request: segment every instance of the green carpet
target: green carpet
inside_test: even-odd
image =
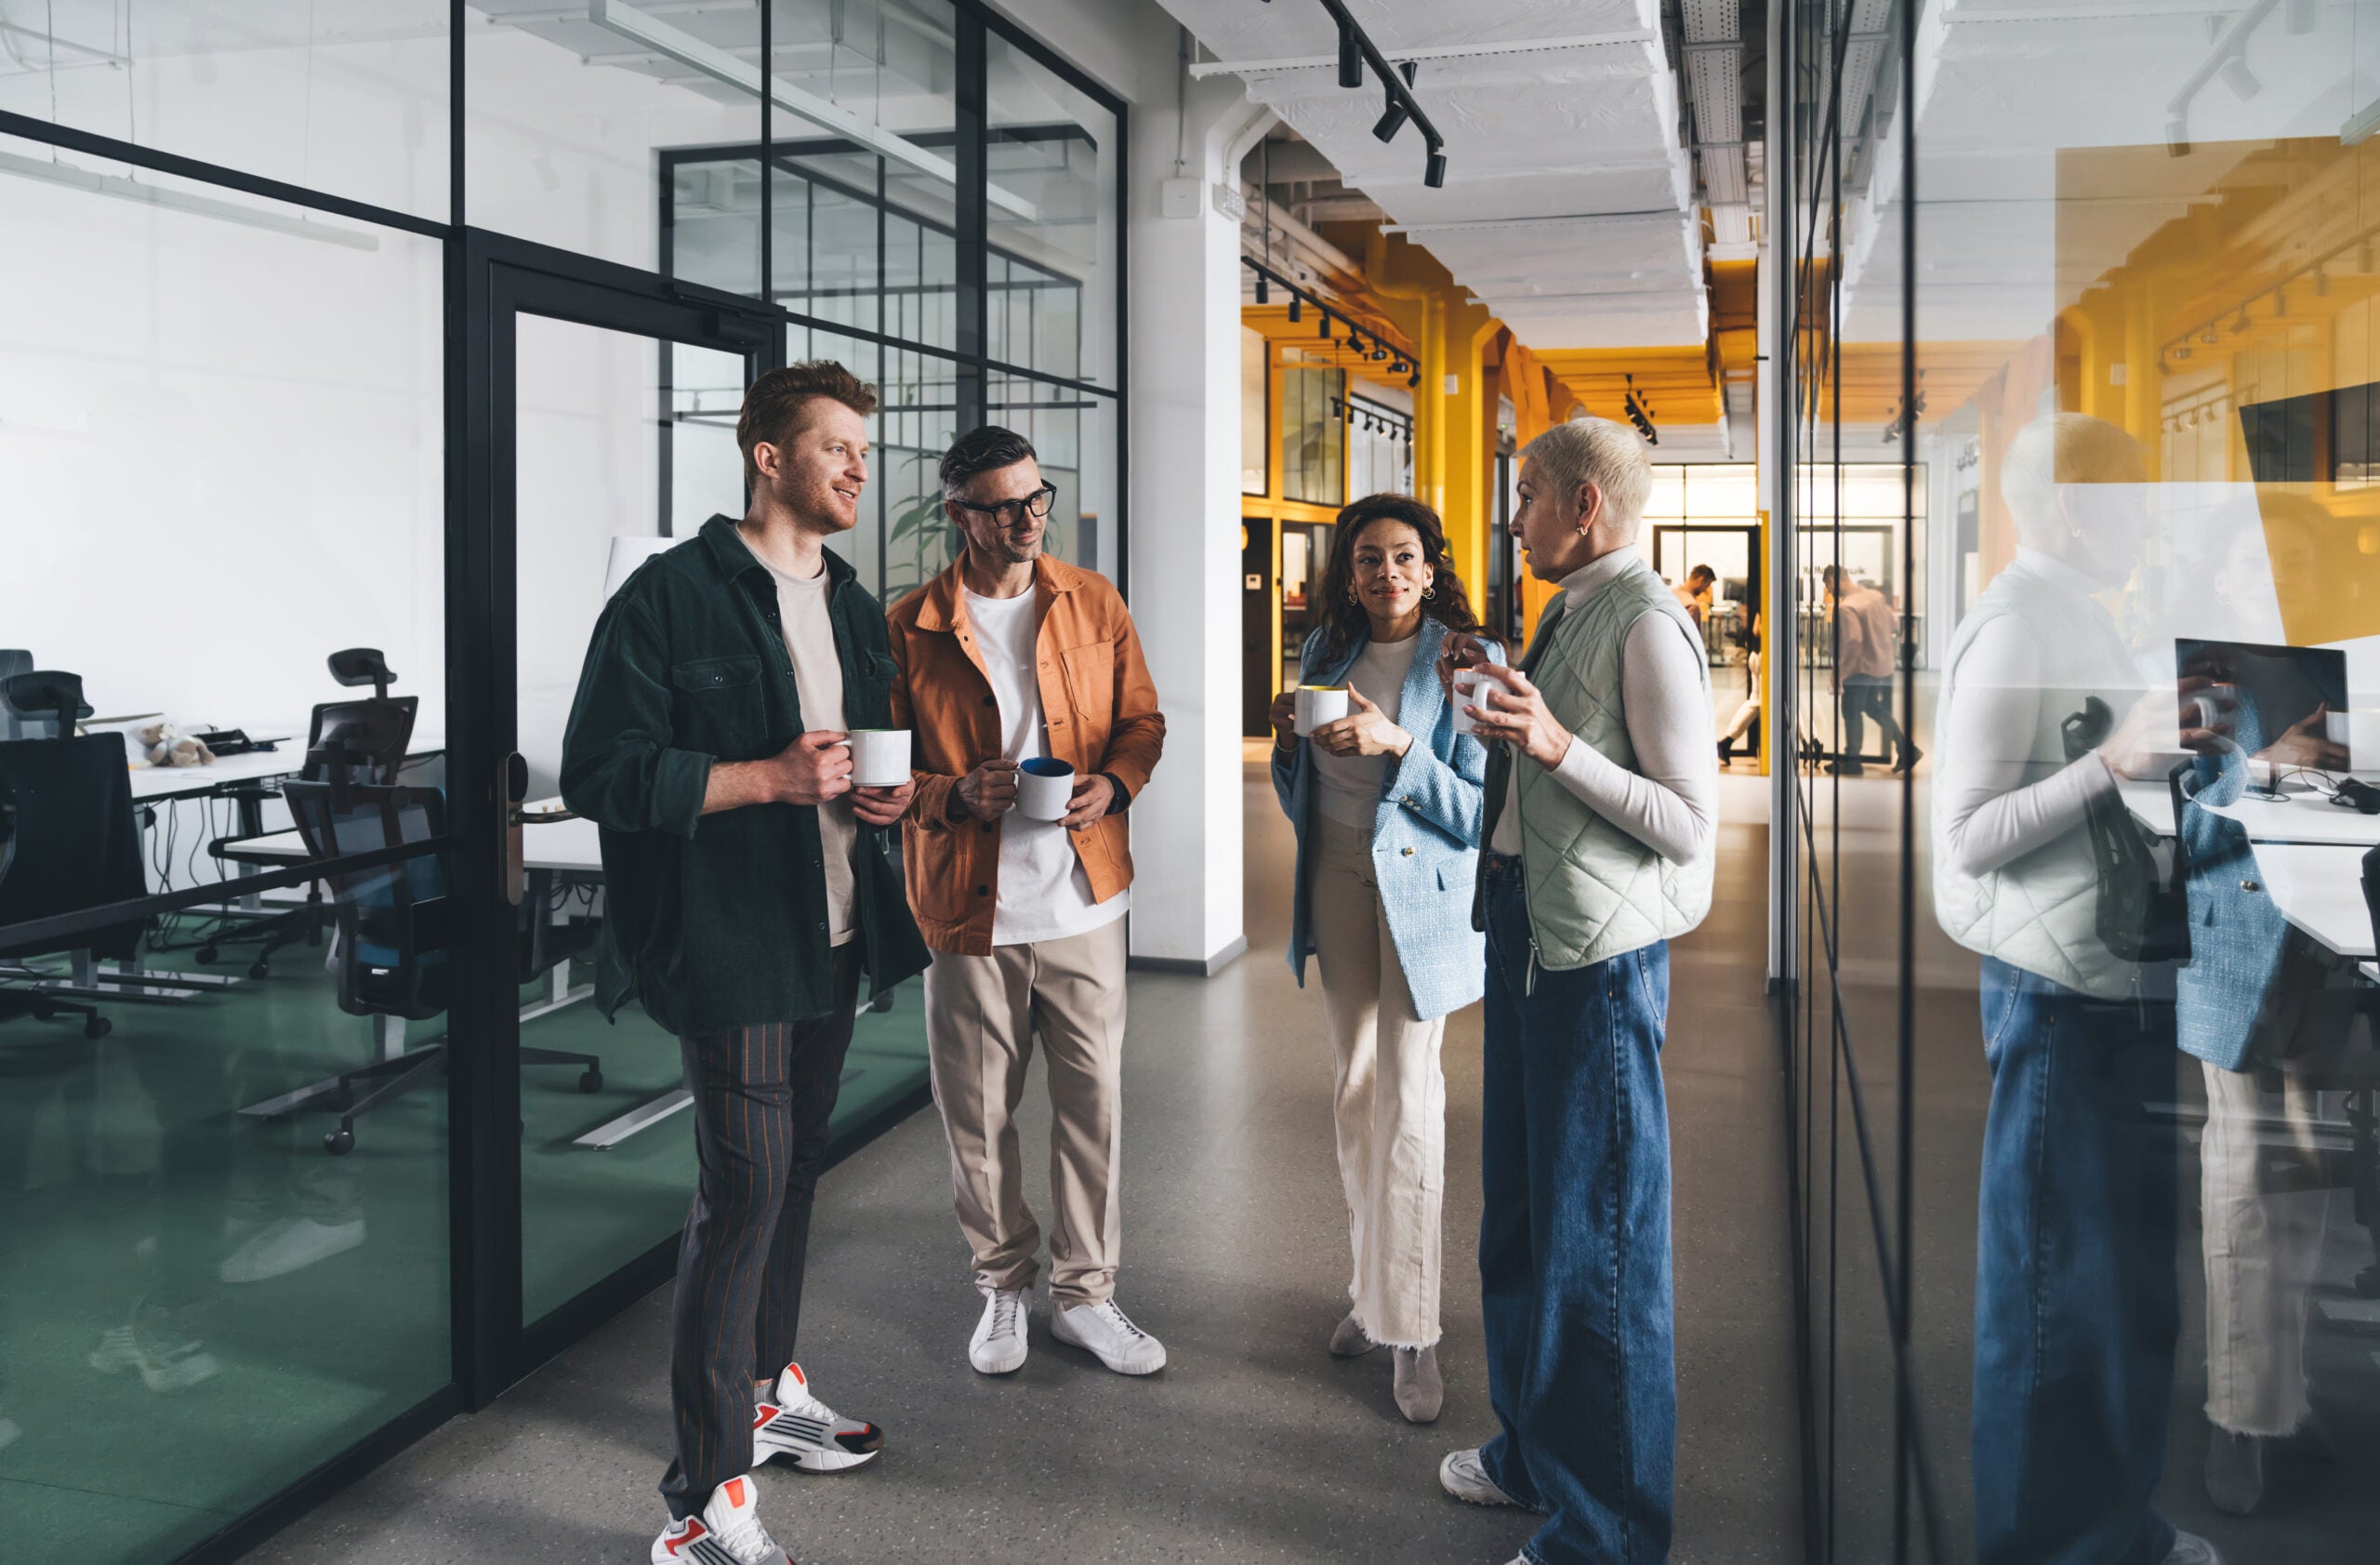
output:
[[[317,951],[282,950],[270,978],[175,1005],[108,1004],[113,1035],[86,1042],[73,1019],[0,1023],[0,1558],[17,1543],[71,1526],[77,1558],[100,1562],[167,1559],[448,1383],[451,1366],[445,1092],[442,1084],[383,1107],[357,1122],[355,1151],[334,1159],[320,1145],[335,1117],[314,1108],[274,1122],[241,1118],[236,1108],[368,1059],[370,1022],[340,1013]],[[532,1321],[677,1231],[694,1187],[692,1116],[682,1111],[606,1152],[571,1145],[585,1131],[679,1083],[678,1044],[631,1006],[612,1025],[583,1002],[523,1026],[523,1043],[601,1055],[604,1088],[582,1094],[574,1067],[525,1066],[522,1082],[525,1316]],[[924,1084],[919,986],[910,984],[889,1014],[862,1014],[836,1118],[839,1132],[866,1121]],[[346,1247],[266,1279],[227,1281],[222,1267],[292,1228]],[[443,1035],[438,1022],[414,1024],[409,1044]],[[230,947],[216,971],[241,972],[247,956]],[[192,966],[188,952],[167,952],[157,966]],[[151,1388],[141,1371],[185,1379]]]

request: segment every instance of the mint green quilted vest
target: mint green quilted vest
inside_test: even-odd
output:
[[[1540,766],[1522,763],[1519,771],[1519,823],[1528,912],[1540,965],[1555,971],[1579,968],[1691,931],[1710,909],[1715,854],[1691,866],[1676,866],[1596,813]],[[1574,610],[1562,613],[1542,631],[1532,676],[1554,717],[1577,737],[1625,769],[1637,769],[1626,725],[1620,679],[1623,646],[1635,622],[1646,613],[1666,613],[1699,647],[1701,637],[1668,587],[1639,557]],[[1698,657],[1705,707],[1710,696],[1707,666]]]

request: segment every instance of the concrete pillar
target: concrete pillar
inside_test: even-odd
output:
[[[1240,732],[1239,353],[1239,222],[1216,207],[1217,187],[1236,191],[1236,159],[1269,121],[1233,77],[1185,83],[1178,67],[1179,28],[1152,5],[1140,16],[1138,84],[1126,170],[1130,345],[1128,432],[1130,604],[1169,723],[1165,758],[1130,814],[1136,876],[1130,950],[1136,966],[1211,973],[1246,948],[1242,917],[1243,772]],[[1197,179],[1195,211],[1166,217],[1168,180]]]

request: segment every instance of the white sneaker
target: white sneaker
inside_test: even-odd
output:
[[[650,1551],[651,1565],[794,1565],[789,1553],[775,1542],[757,1519],[757,1482],[748,1475],[721,1483],[714,1492],[700,1516],[672,1521],[654,1541]]]
[[[778,1457],[789,1458],[800,1469],[812,1472],[842,1472],[874,1462],[884,1445],[883,1433],[871,1424],[843,1418],[810,1393],[806,1376],[798,1364],[788,1364],[777,1379],[774,1399],[756,1399],[753,1433],[753,1463],[756,1467]]]
[[[2164,1558],[2164,1565],[2222,1565],[2222,1555],[2208,1539],[2176,1529],[2170,1551]]]
[[[1091,1305],[1056,1307],[1051,1314],[1051,1330],[1056,1340],[1089,1350],[1115,1373],[1132,1375],[1149,1374],[1164,1368],[1168,1358],[1163,1344],[1136,1326],[1111,1299]]]
[[[303,1216],[278,1218],[243,1242],[218,1267],[219,1280],[232,1284],[258,1282],[301,1270],[364,1243],[366,1236],[363,1218],[329,1225]]]
[[[976,1372],[987,1375],[1006,1375],[1021,1368],[1028,1355],[1029,1293],[1021,1289],[986,1292],[984,1312],[970,1342],[970,1361]]]
[[[164,1396],[184,1390],[215,1377],[220,1366],[200,1339],[192,1333],[180,1314],[142,1306],[131,1323],[109,1329],[86,1359],[91,1369],[112,1375],[130,1369],[138,1372],[146,1389]]]
[[[1497,1486],[1487,1474],[1477,1448],[1465,1448],[1448,1453],[1441,1462],[1439,1479],[1443,1491],[1456,1499],[1474,1505],[1520,1507],[1522,1504]]]

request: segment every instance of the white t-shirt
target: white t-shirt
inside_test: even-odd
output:
[[[807,731],[844,730],[843,678],[827,603],[829,578],[822,562],[818,576],[805,581],[768,566],[776,587],[782,630],[793,667],[802,721]],[[853,854],[857,823],[848,792],[817,807],[827,895],[830,943],[840,947],[853,937]]]
[[[1126,912],[1130,892],[1120,892],[1104,904],[1093,902],[1091,885],[1064,826],[1035,819],[1012,809],[1001,816],[993,945],[1005,946],[1071,937],[1103,926]],[[1046,726],[1037,674],[1038,596],[1030,590],[1008,599],[991,599],[966,590],[965,606],[1001,718],[1001,757],[1013,761],[1048,755]]]
[[[1373,829],[1389,769],[1397,760],[1391,756],[1337,756],[1315,745],[1312,753],[1316,785],[1315,804],[1327,818],[1368,831]],[[1347,672],[1346,682],[1379,707],[1385,720],[1395,724],[1400,718],[1402,689],[1420,643],[1417,632],[1395,643],[1369,642]]]

